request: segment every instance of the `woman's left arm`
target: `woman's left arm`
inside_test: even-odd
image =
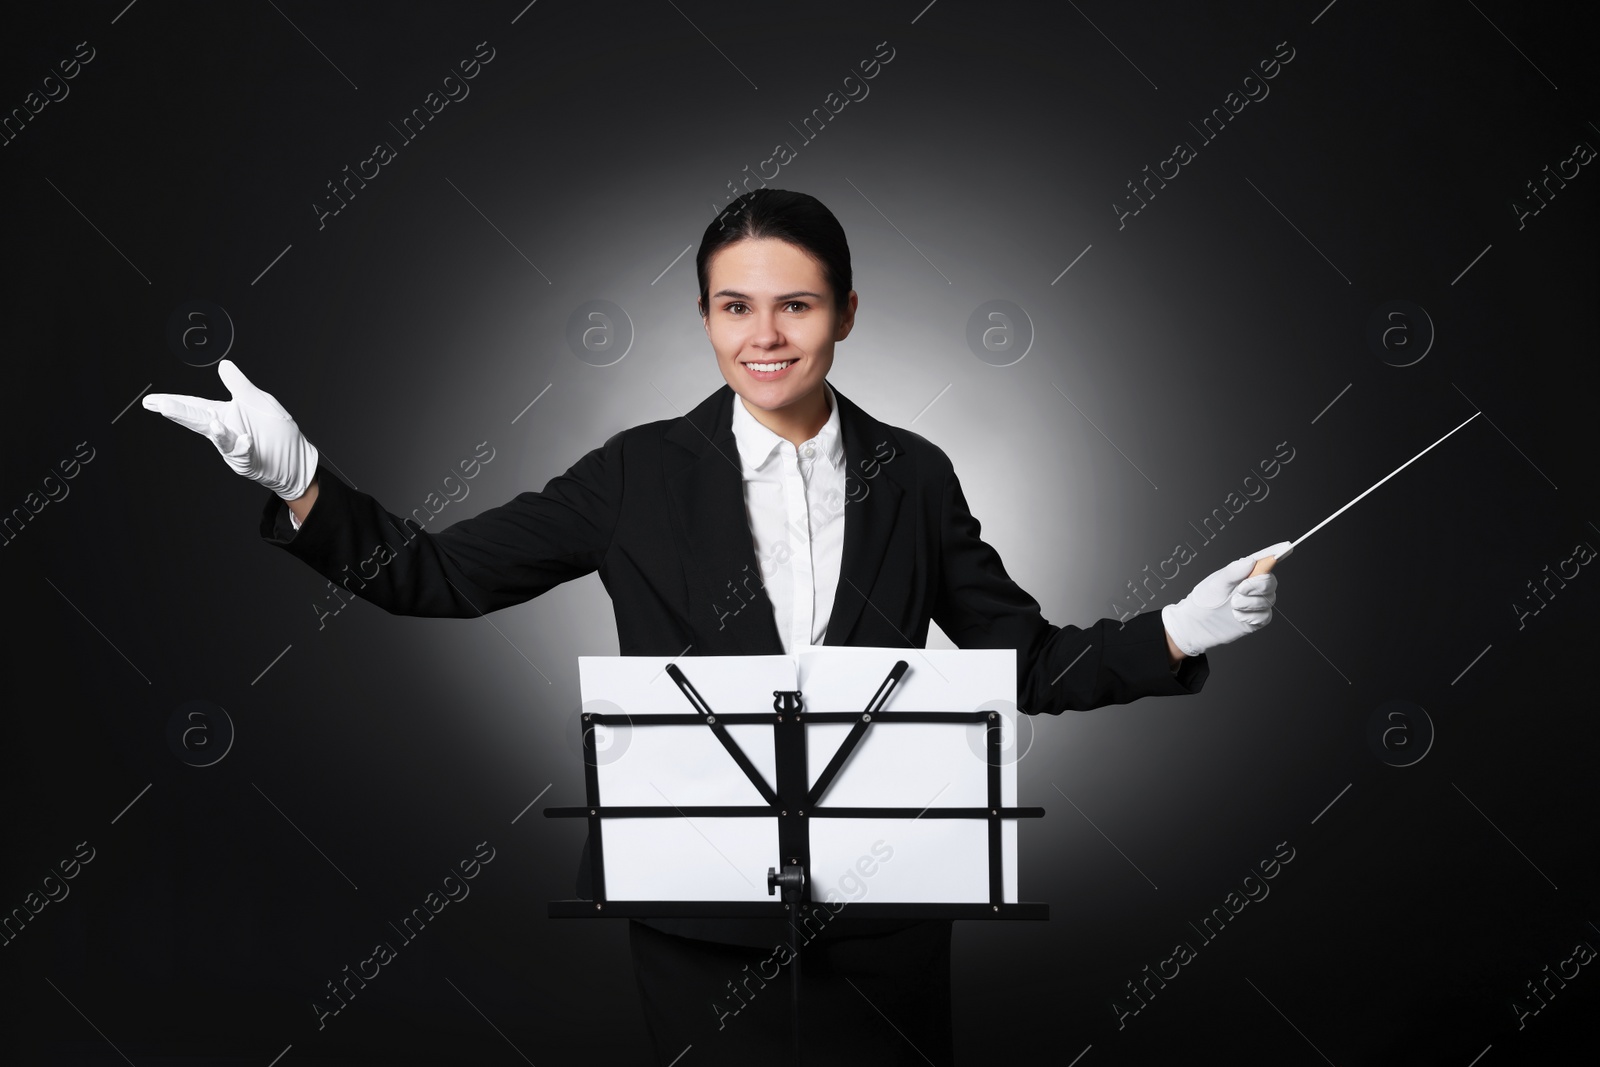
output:
[[[940,628],[961,648],[1014,648],[1017,652],[1017,703],[1025,713],[1057,713],[1131,702],[1145,696],[1199,693],[1210,671],[1206,655],[1187,656],[1175,645],[1158,612],[1143,613],[1123,621],[1104,617],[1087,628],[1054,625],[1043,619],[1038,602],[1010,579],[996,550],[981,538],[981,524],[971,513],[959,480],[946,458],[942,474],[941,539],[937,562],[939,584],[930,615]]]
[[[1182,660],[1186,657],[1173,640],[1169,632],[1164,630],[1169,656],[1169,667],[1172,671],[1176,672],[1181,665]]]

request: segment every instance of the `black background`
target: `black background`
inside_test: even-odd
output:
[[[186,300],[222,305],[237,332],[230,355],[361,489],[406,512],[485,439],[496,456],[439,526],[545,482],[619,428],[684,412],[721,383],[695,313],[692,246],[739,176],[785,139],[800,147],[773,185],[818,195],[850,234],[863,310],[830,380],[878,418],[923,432],[950,452],[988,537],[1054,622],[1084,624],[1132,602],[1125,588],[1285,440],[1296,456],[1164,595],[1170,601],[1222,563],[1303,531],[1478,409],[1484,414],[1281,563],[1278,618],[1264,633],[1212,653],[1213,676],[1199,696],[1036,720],[1021,793],[1050,816],[1023,831],[1022,898],[1052,904],[1049,924],[957,924],[954,1021],[963,1062],[1060,1063],[1551,1063],[1593,1052],[1597,977],[1587,966],[1520,1029],[1512,1001],[1583,941],[1598,946],[1591,567],[1517,625],[1526,583],[1600,537],[1594,460],[1595,178],[1587,165],[1519,228],[1525,183],[1599,138],[1591,28],[1575,4],[906,4],[214,4],[111,1],[5,16],[0,104],[8,115],[84,40],[95,57],[0,150],[6,205],[4,512],[21,507],[82,441],[95,450],[61,498],[7,532],[0,572],[8,608],[3,908],[8,915],[84,840],[96,858],[0,950],[5,1044],[25,1063],[266,1063],[321,1062],[644,1062],[649,1054],[620,922],[548,921],[543,902],[569,895],[581,829],[539,818],[538,807],[581,797],[576,656],[616,653],[609,603],[593,575],[485,621],[400,620],[361,603],[317,623],[324,581],[256,538],[262,490],[228,474],[208,446],[133,402],[146,390],[224,397],[210,360],[167,344],[168,320]],[[496,851],[471,889],[320,1031],[310,1003],[484,840]],[[1228,929],[1120,1029],[1113,1002],[1284,841],[1296,857]],[[483,40],[495,51],[469,88],[320,230],[314,204]],[[1295,58],[1135,217],[1111,206],[1284,40]],[[567,316],[597,297],[625,307],[635,333],[626,359],[601,368],[567,350]],[[1024,360],[995,368],[966,348],[967,317],[997,297],[1027,309],[1032,341]],[[167,739],[173,712],[195,698],[223,706],[238,736],[219,763],[189,767]],[[1420,362],[1394,367],[1365,341],[1373,311],[1395,299],[1423,306],[1438,336]],[[1392,767],[1367,739],[1375,709],[1397,698],[1425,707],[1436,735],[1419,763]],[[792,128],[885,40],[894,57],[812,143]]]

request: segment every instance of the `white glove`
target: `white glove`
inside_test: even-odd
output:
[[[218,365],[218,375],[231,394],[228,402],[175,394],[148,394],[142,405],[208,438],[235,472],[268,488],[285,501],[299,498],[307,492],[317,469],[319,452],[302,434],[295,421],[273,396],[251,383],[232,361],[223,358]]]
[[[1189,656],[1199,656],[1210,648],[1233,641],[1269,624],[1277,585],[1276,575],[1270,573],[1249,577],[1256,560],[1269,555],[1281,560],[1289,555],[1292,542],[1284,541],[1229,563],[1201,580],[1185,598],[1162,608],[1162,618],[1167,632],[1180,650]]]

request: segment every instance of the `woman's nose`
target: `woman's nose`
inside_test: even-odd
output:
[[[776,313],[772,311],[756,312],[753,339],[761,343],[781,343],[782,337],[779,320]]]

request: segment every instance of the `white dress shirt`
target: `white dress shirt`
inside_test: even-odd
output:
[[[846,471],[837,400],[827,382],[823,382],[831,413],[821,430],[798,448],[755,420],[737,395],[733,403],[732,427],[740,458],[746,509],[764,587],[773,608],[777,630],[786,655],[823,642],[840,575],[844,527]]]

